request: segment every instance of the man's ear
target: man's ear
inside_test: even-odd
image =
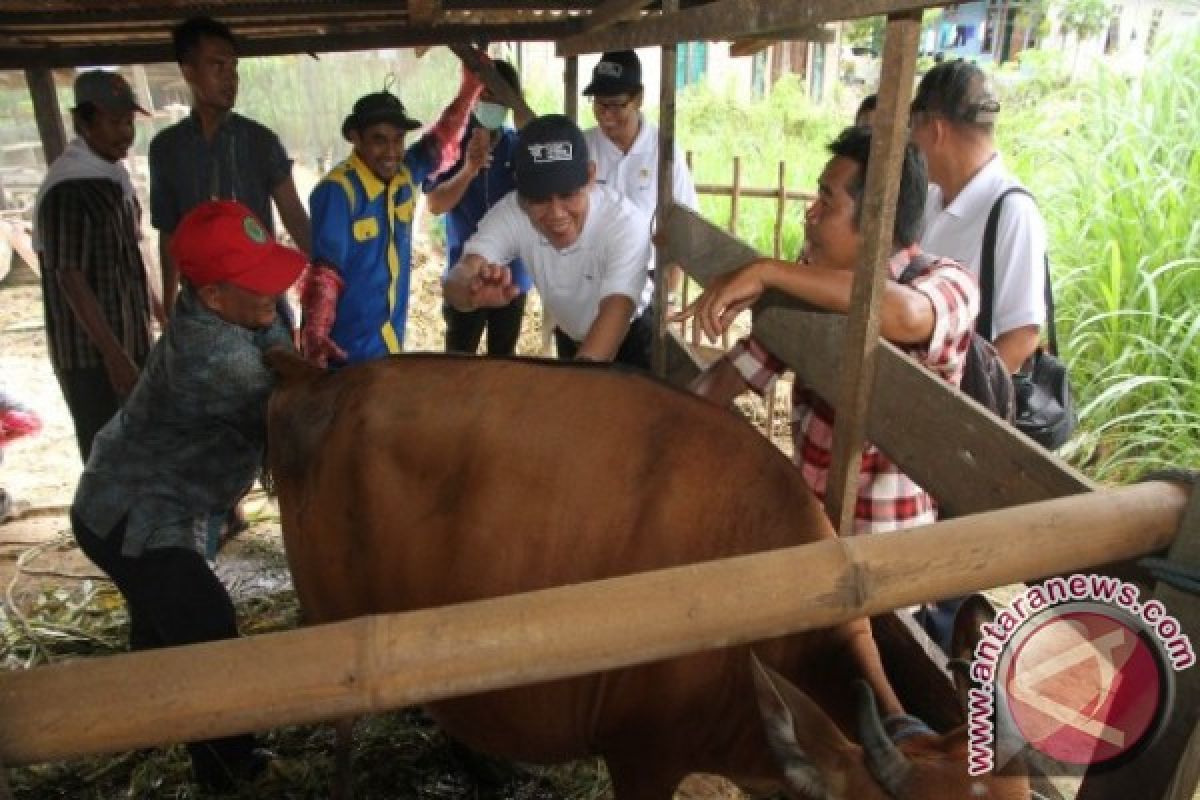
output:
[[[220,289],[218,284],[212,284],[196,289],[197,296],[202,304],[207,308],[215,312],[221,311],[223,306],[223,294]]]
[[[644,87],[639,89],[632,95],[631,99],[634,109],[641,110],[644,99]]]
[[[588,180],[587,185],[590,189],[595,180],[597,168],[596,162],[593,160],[589,160],[588,167]]]

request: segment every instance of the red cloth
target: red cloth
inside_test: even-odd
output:
[[[330,360],[345,361],[348,355],[329,337],[336,318],[337,301],[345,284],[334,268],[321,264],[313,264],[301,277],[301,302],[304,313],[300,336],[302,354],[319,367],[327,367]]]
[[[11,409],[0,412],[0,445],[5,445],[21,437],[34,434],[40,431],[42,427],[42,422],[36,413],[26,410]]]
[[[462,80],[459,91],[455,98],[444,110],[430,132],[438,142],[438,161],[430,176],[434,177],[455,164],[458,160],[461,152],[461,142],[466,129],[469,116],[485,87],[480,78],[463,63],[462,70]],[[487,60],[487,55],[481,54],[481,58]]]

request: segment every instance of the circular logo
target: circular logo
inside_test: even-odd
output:
[[[1013,648],[1002,678],[1010,717],[1023,738],[1034,748],[1061,762],[1077,765],[1101,765],[1136,753],[1151,742],[1165,720],[1170,677],[1161,653],[1150,638],[1133,621],[1110,607],[1086,603],[1059,606],[1040,621],[1033,620]]]
[[[243,229],[247,236],[253,241],[259,244],[264,244],[267,240],[267,233],[257,219],[251,216],[246,216],[243,221]]]

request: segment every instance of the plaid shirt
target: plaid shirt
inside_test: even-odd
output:
[[[43,246],[40,255],[48,350],[52,362],[57,370],[103,366],[102,358],[68,303],[58,281],[59,272],[70,269],[82,271],[114,336],[135,363],[143,364],[151,348],[150,307],[146,274],[138,243],[138,208],[125,200],[120,184],[106,179],[87,179],[62,182],[48,191],[40,207],[37,223]]]
[[[979,291],[974,279],[961,264],[947,259],[935,259],[919,271],[909,286],[930,298],[934,313],[934,329],[928,344],[901,348],[929,370],[956,387],[961,382],[967,348],[979,304]],[[925,525],[936,520],[936,505],[932,497],[908,477],[873,444],[867,443],[862,450],[855,515],[855,530],[861,532],[878,532]],[[834,410],[814,392],[797,381],[793,389],[792,429],[796,461],[806,482],[823,502],[832,460]],[[786,367],[754,338],[740,340],[726,356],[754,391],[763,393]],[[921,251],[915,246],[894,255],[887,265],[894,280]]]

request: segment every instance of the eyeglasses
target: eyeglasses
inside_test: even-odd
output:
[[[602,113],[614,114],[619,113],[627,108],[632,103],[632,98],[628,97],[622,100],[602,100],[599,98],[593,98],[593,110],[598,115]]]

